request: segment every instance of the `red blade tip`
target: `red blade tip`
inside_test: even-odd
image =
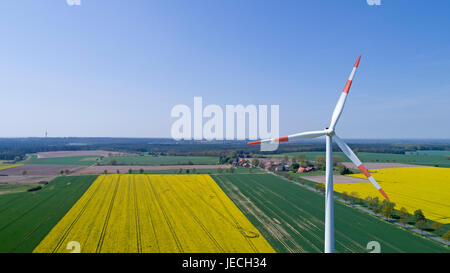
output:
[[[357,68],[359,65],[361,57],[361,55],[360,55],[357,60],[354,66],[355,67]]]
[[[380,188],[379,191],[385,198],[386,200],[390,202],[390,199],[389,198],[383,190],[384,189]]]
[[[248,145],[257,145],[261,144],[261,141],[256,141],[252,142],[249,142]]]

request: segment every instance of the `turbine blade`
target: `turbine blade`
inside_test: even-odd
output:
[[[355,64],[346,84],[336,105],[334,110],[329,128],[334,129],[336,124],[338,121],[341,114],[343,110],[348,93],[352,84],[353,79],[355,75],[357,67],[359,66],[359,61],[360,63],[361,56],[359,56]]]
[[[359,159],[346,143],[336,135],[332,136],[340,148],[344,153],[361,171],[367,178],[377,189],[384,197],[387,201],[390,201],[389,197],[386,194],[381,187],[371,175],[369,172]]]
[[[250,142],[247,144],[252,145],[258,145],[264,143],[278,143],[285,142],[302,139],[306,139],[319,137],[325,135],[326,135],[327,131],[309,131],[311,132],[306,132],[295,134],[290,135],[276,138],[262,140]]]

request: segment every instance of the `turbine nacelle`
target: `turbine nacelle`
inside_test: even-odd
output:
[[[335,130],[331,128],[325,128],[326,135],[331,137],[335,135]]]

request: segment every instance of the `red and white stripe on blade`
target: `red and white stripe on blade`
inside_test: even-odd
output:
[[[354,78],[356,71],[357,67],[358,68],[361,57],[362,56],[359,56],[355,64],[346,84],[336,105],[333,113],[331,123],[329,127],[329,128],[334,129],[335,126],[343,110],[345,103],[347,97]]]
[[[386,200],[391,201],[381,187],[371,175],[366,168],[359,159],[345,142],[336,135],[332,136],[340,148],[344,153],[361,171],[367,178],[376,188],[385,198]]]
[[[250,145],[258,145],[262,143],[278,143],[285,142],[302,139],[307,139],[319,137],[325,135],[326,135],[327,131],[312,131],[308,132],[305,132],[296,134],[292,134],[292,135],[275,138],[257,141],[247,143]]]

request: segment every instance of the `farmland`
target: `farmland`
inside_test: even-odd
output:
[[[52,230],[33,252],[67,252],[66,245],[72,240],[80,243],[82,252],[247,252],[273,252],[272,248],[242,213],[208,175],[104,175],[99,177],[59,223]]]
[[[60,177],[52,181],[41,190],[34,192],[28,192],[0,195],[0,252],[31,252],[48,233],[53,227],[69,210],[88,188],[97,176],[78,176],[76,177]]]
[[[373,177],[378,180],[383,188],[389,196],[392,202],[396,203],[397,209],[404,207],[411,213],[420,208],[428,219],[446,224],[450,223],[450,206],[449,202],[450,198],[450,168],[422,167],[412,167],[410,168],[398,168],[371,170]],[[380,197],[378,192],[370,183],[353,183],[351,184],[335,184],[335,190],[341,193],[345,191],[348,193],[355,192],[362,198],[369,196],[374,197]],[[353,177],[363,178],[364,176],[360,174],[354,174]]]
[[[359,152],[358,156],[362,162],[380,162],[403,163],[417,165],[434,166],[438,165],[440,167],[450,167],[450,161],[448,158],[450,155],[450,151],[418,151],[416,152],[407,152],[404,154],[374,153],[363,152]],[[296,156],[299,154],[305,155],[308,160],[314,160],[316,156],[325,156],[325,152],[296,152],[294,153],[278,154],[267,156],[270,157],[282,157],[287,154],[289,157]],[[334,152],[333,155],[341,157],[344,161],[348,162],[349,160],[343,153],[339,151],[340,152]]]
[[[201,170],[206,169],[212,170],[220,168],[224,170],[230,167],[230,165],[172,165],[154,166],[146,165],[142,166],[136,165],[95,165],[90,167],[81,168],[73,173],[76,174],[105,174],[105,170],[109,174],[117,174],[117,172],[124,174],[128,173],[131,168],[132,173],[138,173],[142,170],[144,170],[144,173],[153,173],[154,170],[157,173],[162,173],[173,174],[176,170],[177,174],[181,168],[184,174],[189,169],[191,174],[194,169],[199,173],[205,173]]]
[[[0,170],[2,170],[15,167],[21,166],[24,164],[0,164]]]
[[[232,173],[227,172],[225,168],[224,168],[220,171],[219,172],[217,168],[213,169],[197,169],[196,168],[195,173],[200,174],[215,174],[228,175],[239,174],[260,173],[264,173],[264,171],[258,168],[255,168],[250,171],[248,168],[235,168]],[[180,169],[176,169],[174,170],[152,170],[144,171],[144,173],[153,174],[172,174],[176,171],[177,173]],[[185,174],[187,170],[183,169],[181,173]],[[133,174],[134,173],[138,173],[138,170],[134,170]],[[192,173],[192,170],[190,170],[190,173]]]
[[[62,170],[69,170],[69,172],[74,172],[80,169],[84,168],[84,166],[68,165],[30,165],[26,164],[15,167],[13,167],[6,169],[0,170],[0,175],[15,176],[23,176],[23,172],[25,171],[27,175],[40,176],[50,176],[59,175]]]
[[[45,152],[41,152],[37,153],[37,158],[56,158],[60,157],[89,156],[97,157],[102,156],[104,157],[109,156],[120,156],[131,155],[133,154],[118,152],[111,151],[97,150],[80,150],[78,151],[59,151]]]
[[[114,159],[116,165],[190,165],[190,163],[197,165],[205,165],[218,164],[219,159],[218,157],[208,156],[148,156],[135,156],[105,157],[99,164],[106,165],[110,165]]]
[[[22,163],[26,164],[41,165],[71,165],[88,166],[96,163],[97,157],[91,156],[76,156],[66,157],[44,158],[39,158],[35,155],[32,155],[29,159],[22,162]]]
[[[40,183],[10,183],[0,182],[0,194],[14,193],[27,191],[35,187],[41,186],[44,184]]]
[[[323,195],[308,190],[285,180],[269,174],[237,174],[235,175],[216,175],[212,176],[219,185],[268,241],[277,252],[323,252],[324,236],[324,199]],[[366,246],[369,241],[378,241],[381,245],[381,252],[449,252],[448,248],[398,227],[385,221],[340,203],[335,203],[336,252],[366,252]]]

